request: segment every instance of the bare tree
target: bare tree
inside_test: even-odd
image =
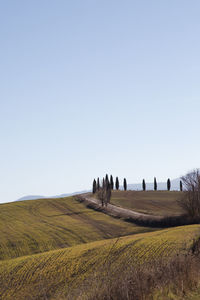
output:
[[[190,172],[181,178],[182,182],[183,182],[184,190],[183,196],[179,202],[182,207],[187,213],[189,216],[194,217],[200,217],[200,173],[199,169],[197,169]]]
[[[106,207],[109,202],[110,204],[111,195],[112,191],[111,193],[112,187],[111,189],[111,185],[108,181],[108,183],[106,187]]]
[[[102,184],[103,189],[105,186],[105,179],[103,177]]]
[[[100,188],[97,193],[97,198],[101,201],[101,205],[103,206],[105,205],[106,207],[109,202],[110,204],[111,194],[111,186],[109,182],[108,181],[107,185],[103,184],[105,185],[101,187]]]
[[[106,198],[106,191],[105,187],[100,187],[97,193],[97,197],[100,201],[102,206],[104,206]]]

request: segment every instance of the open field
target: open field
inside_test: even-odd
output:
[[[93,282],[93,278],[100,278],[122,270],[132,264],[145,263],[152,260],[166,259],[177,253],[186,253],[188,248],[192,245],[194,239],[198,237],[200,232],[200,225],[192,225],[170,228],[161,230],[153,228],[138,226],[110,216],[95,210],[88,208],[73,197],[35,200],[10,203],[0,205],[0,300],[37,300],[41,299],[60,300],[73,300],[78,299],[80,291]],[[170,211],[175,202],[176,193],[161,192],[146,192],[144,197],[142,192],[114,192],[112,201],[121,201],[123,207],[125,207],[124,203],[132,205],[132,194],[138,194],[134,199],[135,203],[140,199],[144,206],[146,212],[152,213],[153,207],[157,207],[154,214],[160,212],[164,215],[164,207]],[[148,201],[153,202],[152,197],[156,194],[157,206],[153,204],[149,205]],[[179,207],[175,207],[176,214],[181,213]],[[163,193],[165,197],[160,199]]]
[[[105,273],[106,271],[107,261],[112,262],[108,267],[112,269],[130,261],[141,262],[154,258],[169,256],[178,251],[184,251],[191,245],[193,240],[199,233],[200,229],[200,225],[190,225],[188,226],[177,227],[158,231],[138,234],[120,238],[100,241],[80,245],[64,249],[56,250],[43,253],[7,260],[0,262],[0,280],[1,292],[0,296],[2,300],[25,299],[45,299],[46,296],[49,299],[62,299],[63,294],[69,294],[71,290],[77,291],[84,280],[94,272],[98,272],[99,268],[105,265]]]
[[[172,216],[179,215],[183,213],[182,209],[177,202],[178,199],[180,199],[182,192],[173,191],[167,192],[169,191],[144,191],[146,192],[140,191],[118,191],[114,190],[112,193],[111,203],[115,205],[134,210],[143,213],[155,215],[166,216]]]
[[[67,198],[34,200],[9,203],[9,204],[0,204],[0,260],[12,258],[67,247],[89,242],[121,236],[142,232],[152,231],[152,228],[143,227],[130,224],[119,219],[115,219],[107,215],[87,208],[72,197]]]

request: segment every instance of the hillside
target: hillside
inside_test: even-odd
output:
[[[182,194],[181,192],[173,191],[167,192],[169,191],[144,191],[146,192],[140,191],[118,191],[114,190],[112,193],[111,203],[115,205],[134,210],[143,213],[155,215],[166,216],[170,216],[179,215],[183,213],[182,209],[176,200],[179,200]]]
[[[72,197],[68,198],[33,200],[9,203],[9,204],[0,204],[0,260],[12,258],[62,248],[73,246],[79,244],[126,235],[154,230],[151,228],[135,226],[131,224],[118,219],[113,218],[104,214],[87,208],[82,204],[78,202]]]
[[[88,208],[74,197],[58,198],[23,201],[0,205],[0,300],[37,300],[41,299],[60,300],[95,299],[93,298],[83,298],[82,292],[89,294],[93,292],[96,284],[98,294],[98,286],[99,278],[108,278],[114,274],[124,274],[129,266],[141,265],[153,261],[166,260],[174,255],[184,253],[191,247],[193,240],[199,236],[200,225],[190,225],[159,230],[154,228],[138,226],[133,223],[126,222],[122,219],[114,218],[104,213]],[[138,210],[142,208],[148,213],[154,210],[154,214],[162,212],[165,216],[165,209],[176,214],[181,213],[180,209],[176,204],[176,198],[179,194],[172,192],[132,192],[114,191],[112,201],[119,205]],[[89,287],[94,284],[93,289]]]
[[[81,245],[59,250],[51,251],[40,254],[27,256],[0,262],[0,282],[1,290],[0,295],[2,300],[41,299],[67,299],[61,297],[68,295],[68,299],[77,299],[76,296],[70,298],[69,294],[79,293],[81,286],[85,279],[89,278],[94,272],[97,273],[103,270],[106,272],[106,268],[120,270],[120,266],[127,265],[130,261],[143,262],[153,258],[167,257],[178,251],[182,251],[191,245],[193,239],[199,234],[200,225],[191,225],[189,226],[177,227],[160,231],[138,234],[118,239],[104,240]]]

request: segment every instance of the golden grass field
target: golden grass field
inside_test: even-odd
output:
[[[200,225],[191,225],[164,229],[160,230],[152,228],[138,226],[93,210],[86,207],[72,197],[55,199],[46,199],[16,202],[0,205],[0,300],[31,300],[42,299],[63,300],[71,292],[75,293],[84,282],[96,273],[102,272],[102,268],[106,270],[108,262],[111,269],[126,264],[130,261],[140,263],[150,259],[168,257],[177,252],[183,252],[190,247],[194,239],[199,236]],[[114,192],[112,200],[121,199],[123,206],[125,201],[131,202],[129,192]],[[169,211],[173,209],[175,193],[168,195],[163,201],[166,207],[169,200]],[[152,193],[146,192],[147,196],[140,201],[146,202],[148,194],[152,202]],[[152,209],[147,205],[143,209],[149,213]],[[159,205],[158,212],[164,210],[164,205]],[[162,193],[158,193],[157,203]],[[175,207],[176,213],[179,209]]]
[[[94,271],[98,272],[98,268],[104,264],[108,258],[113,262],[112,265],[127,263],[127,260],[144,261],[149,259],[172,255],[172,254],[181,249],[183,251],[189,247],[194,239],[199,233],[200,225],[188,225],[190,226],[177,227],[154,232],[142,233],[116,239],[104,240],[80,245],[64,249],[51,251],[40,254],[31,255],[3,261],[0,264],[1,300],[22,299],[39,299],[45,295],[50,299],[59,299],[61,295],[69,293],[70,289],[75,289]]]
[[[0,205],[0,260],[5,259],[13,258],[21,256],[72,246],[79,244],[105,239],[153,230],[152,228],[142,227],[125,222],[119,219],[115,219],[107,215],[87,208],[72,197],[67,198],[51,199],[46,199],[16,202]]]
[[[118,191],[114,190],[112,193],[111,203],[115,205],[134,210],[143,213],[164,216],[170,216],[179,215],[183,213],[183,211],[178,202],[182,195],[182,192],[174,191],[144,191],[146,192],[140,191]]]

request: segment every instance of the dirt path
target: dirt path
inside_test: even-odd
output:
[[[108,204],[106,208],[105,206],[102,207],[100,202],[96,199],[91,196],[91,194],[81,194],[83,195],[78,195],[76,198],[82,202],[84,202],[88,207],[101,211],[114,217],[123,218],[130,221],[138,223],[148,223],[148,225],[156,223],[156,224],[161,222],[166,219],[166,217],[160,216],[150,215],[141,213],[128,209],[127,209],[110,204]]]

